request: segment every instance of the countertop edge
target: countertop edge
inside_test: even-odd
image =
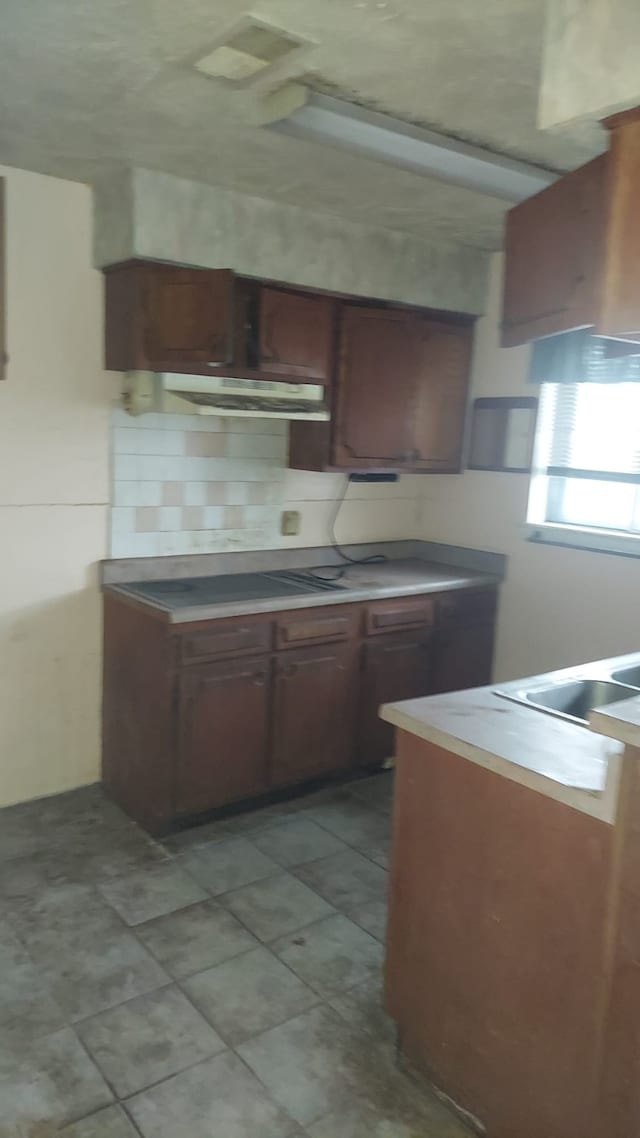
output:
[[[640,694],[591,711],[589,715],[589,725],[592,731],[633,747],[640,747]],[[636,717],[628,718],[630,712],[637,711]]]
[[[613,824],[615,818],[620,756],[611,756],[604,790],[596,790],[577,787],[556,780],[475,745],[459,739],[447,732],[417,719],[394,705],[386,705],[381,708],[381,718],[399,729],[461,757],[512,781],[589,815],[608,824]]]
[[[462,569],[459,578],[451,580],[444,576],[440,582],[434,581],[427,583],[402,586],[383,586],[367,588],[344,587],[344,591],[334,591],[268,599],[257,601],[207,605],[173,610],[162,604],[140,596],[132,591],[126,584],[112,584],[103,586],[103,593],[121,597],[140,608],[152,610],[172,625],[176,625],[241,616],[247,616],[370,601],[430,594],[476,588],[498,587],[501,583],[501,578],[493,574],[486,574]]]

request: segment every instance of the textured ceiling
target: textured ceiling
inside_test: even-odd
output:
[[[246,7],[235,0],[3,0],[0,45],[0,162],[85,181],[117,165],[142,166],[428,237],[438,235],[489,249],[499,246],[504,203],[331,149],[272,134],[251,124],[260,89],[242,89],[199,75],[191,66],[245,10],[316,42],[303,62],[306,74],[349,98],[502,152],[559,170],[574,168],[604,148],[600,127],[583,125],[548,135],[535,129],[545,0],[255,0]],[[296,75],[283,70],[277,82]]]

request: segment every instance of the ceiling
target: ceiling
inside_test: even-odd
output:
[[[200,75],[191,66],[246,9],[317,44],[298,65],[311,81],[344,97],[519,158],[559,170],[572,169],[605,148],[600,127],[588,124],[549,134],[535,129],[545,2],[538,0],[254,0],[245,7],[236,0],[3,0],[0,45],[0,162],[87,182],[116,166],[143,166],[430,238],[436,235],[483,248],[499,247],[505,203],[321,146],[273,134],[252,124],[261,87],[241,88]],[[282,71],[269,85],[297,76],[296,70]]]

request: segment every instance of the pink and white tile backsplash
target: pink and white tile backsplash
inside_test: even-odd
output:
[[[170,414],[151,414],[134,418],[117,409],[112,418],[113,488],[111,519],[111,554],[115,557],[146,556],[215,551],[271,544],[278,530],[286,463],[287,425],[281,421],[229,419],[206,416]]]
[[[185,554],[328,544],[336,502],[345,489],[344,475],[287,470],[288,424],[280,420],[242,419],[162,413],[132,417],[119,408],[112,413],[112,498],[110,546],[112,558]],[[422,484],[420,476],[408,476],[395,484],[351,485],[339,515],[338,540],[353,542],[410,538],[418,535]],[[280,517],[283,509],[300,511],[301,532],[292,538],[280,535]]]

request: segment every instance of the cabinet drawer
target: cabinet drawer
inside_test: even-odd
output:
[[[182,636],[179,654],[181,664],[194,663],[225,656],[249,652],[269,651],[271,644],[271,624],[267,622],[246,622],[242,621],[234,624],[213,623],[211,627]]]
[[[348,640],[356,635],[356,613],[352,610],[344,611],[339,609],[320,613],[307,612],[295,615],[289,614],[277,620],[276,647],[282,649],[310,644],[328,643]]]
[[[368,606],[366,613],[365,627],[367,636],[383,634],[398,630],[425,627],[434,625],[435,605],[432,597],[417,600],[405,601],[400,600],[385,602],[381,602]]]
[[[484,590],[456,591],[438,598],[438,610],[439,624],[446,626],[478,620],[494,620],[497,604],[497,594],[494,589]]]

